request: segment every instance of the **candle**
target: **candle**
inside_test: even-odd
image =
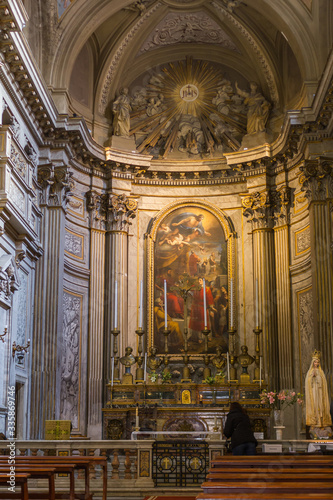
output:
[[[167,329],[167,283],[165,279],[164,282],[164,301],[165,317],[165,329]]]
[[[139,428],[139,420],[138,407],[136,408],[136,412],[135,427],[138,428]]]
[[[118,305],[118,283],[119,282],[115,281],[115,287],[114,310],[114,328],[116,331],[118,324],[118,309],[117,311]]]
[[[146,382],[147,366],[147,351],[145,354],[144,369],[144,382]]]
[[[111,366],[111,387],[113,387],[114,381],[114,357],[112,357]]]
[[[140,286],[140,304],[139,325],[139,329],[142,329],[143,327],[143,282],[141,279]]]
[[[204,311],[204,324],[205,330],[207,327],[207,311],[206,294],[206,286],[205,277],[203,280],[203,293]]]
[[[230,316],[230,328],[234,327],[233,326],[233,279],[231,279],[230,282]]]
[[[218,427],[217,426],[217,418],[218,417],[214,416],[214,428]]]
[[[261,389],[261,385],[262,373],[262,360],[260,355],[259,359],[260,373],[259,381],[260,385],[260,389]]]
[[[227,370],[228,382],[230,382],[230,373],[229,358],[229,352],[227,352]]]
[[[258,299],[258,279],[256,279],[256,299],[255,297],[256,303],[256,328],[259,328],[259,315],[258,306],[259,308]]]

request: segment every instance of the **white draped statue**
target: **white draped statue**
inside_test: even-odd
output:
[[[328,428],[332,425],[332,421],[330,413],[330,405],[326,377],[320,365],[320,352],[315,351],[312,358],[311,364],[306,376],[305,383],[306,422],[306,425],[310,426],[310,434],[311,432],[311,428],[319,428],[323,429]]]

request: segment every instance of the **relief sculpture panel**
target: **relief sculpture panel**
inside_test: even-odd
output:
[[[67,420],[71,420],[73,430],[78,430],[79,426],[79,408],[80,386],[79,376],[80,374],[80,343],[82,303],[82,296],[64,290],[63,303],[63,333],[61,363],[61,419]]]
[[[314,326],[313,307],[313,293],[311,288],[299,291],[297,294],[298,314],[299,338],[301,353],[301,364],[302,380],[305,380],[306,373],[307,373],[311,358],[311,354],[314,350],[313,337]]]

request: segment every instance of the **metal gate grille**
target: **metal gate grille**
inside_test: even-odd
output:
[[[204,441],[156,441],[153,445],[153,479],[156,486],[164,485],[182,487],[200,484],[205,481],[209,460],[209,449],[208,444]]]

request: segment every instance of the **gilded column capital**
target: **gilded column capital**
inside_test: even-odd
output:
[[[305,160],[303,164],[300,167],[299,181],[301,188],[309,202],[316,201],[322,201],[333,196],[333,161],[323,157],[319,157],[314,160]]]
[[[71,195],[72,195],[71,190],[75,182],[71,180],[73,173],[70,171],[68,166],[57,167],[53,165],[43,165],[38,167],[37,178],[39,184],[41,188],[40,197],[40,204],[49,206],[50,207],[61,207],[65,209]]]
[[[137,214],[137,201],[130,197],[128,197],[124,194],[117,195],[107,194],[106,197],[107,223],[107,229],[110,231],[128,231],[129,226],[132,225],[131,219],[135,218]]]
[[[289,223],[289,211],[291,203],[291,196],[292,192],[291,188],[287,187],[288,186],[284,186],[276,191],[271,191],[270,196],[271,205],[273,218],[276,226],[281,226]]]
[[[270,199],[270,195],[269,191],[265,192],[255,192],[245,196],[242,198],[243,214],[252,225],[252,230],[259,229],[270,228],[272,225],[271,204]]]

